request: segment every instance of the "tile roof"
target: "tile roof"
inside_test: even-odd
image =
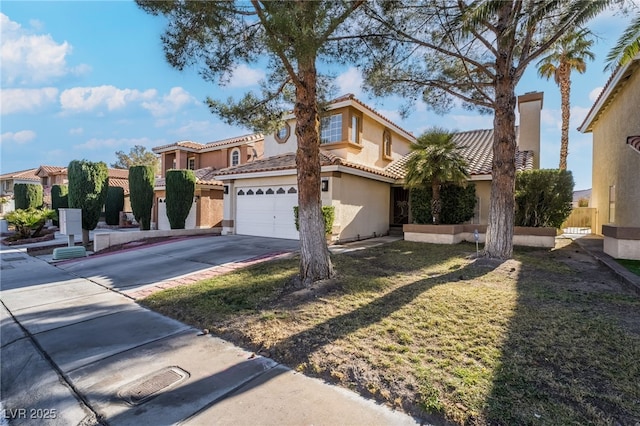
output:
[[[110,178],[127,179],[128,181],[129,170],[127,169],[117,169],[109,168],[108,170],[108,174]]]
[[[0,179],[4,180],[11,179],[16,179],[27,180],[36,182],[40,182],[40,178],[35,174],[38,169],[29,169],[20,171],[12,172],[0,175]]]
[[[194,173],[196,177],[196,184],[202,185],[213,186],[223,186],[222,182],[215,179],[217,173],[217,169],[210,167],[194,170]],[[162,187],[166,185],[166,181],[165,178],[156,178],[155,183],[155,187]]]
[[[42,170],[47,175],[60,174],[58,173],[66,172],[66,167],[58,166],[39,165],[41,166],[37,169],[37,171],[38,175]]]
[[[109,177],[109,186],[114,187],[122,187],[125,195],[128,195],[130,191],[129,190],[129,183],[128,179],[123,179],[119,178]]]
[[[483,129],[456,133],[454,137],[454,141],[460,148],[460,153],[468,161],[468,171],[471,176],[478,175],[490,175],[492,171],[493,153],[492,147],[493,141],[493,129]],[[516,168],[518,171],[525,170],[531,170],[533,167],[533,151],[516,151]],[[400,179],[404,178],[406,163],[414,153],[410,153],[386,166],[386,170],[395,175]]]
[[[264,138],[263,134],[259,133],[253,133],[255,134],[250,134],[226,139],[215,141],[204,144],[191,141],[181,141],[170,144],[152,148],[153,153],[158,153],[163,152],[172,148],[186,148],[187,150],[198,151],[206,151],[216,149],[228,145],[258,141]]]
[[[272,171],[296,169],[296,153],[287,153],[254,161],[239,166],[222,169],[217,172],[217,176],[224,176],[247,173],[252,173]],[[395,178],[395,176],[387,171],[349,162],[324,150],[320,150],[320,158],[321,166],[340,165],[390,178]]]
[[[350,100],[356,103],[392,126],[396,128],[409,135],[413,136],[413,133],[406,130],[401,127],[368,105],[356,98],[354,94],[348,93],[332,100],[327,104],[331,105]]]

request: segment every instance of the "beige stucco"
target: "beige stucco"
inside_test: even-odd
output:
[[[625,227],[640,227],[640,153],[632,149],[626,142],[628,136],[640,135],[640,67],[636,67],[635,71],[600,115],[593,125],[593,139],[592,206],[598,209],[596,232],[602,234],[602,225],[610,223]],[[609,210],[609,188],[615,184],[615,219],[611,221]]]

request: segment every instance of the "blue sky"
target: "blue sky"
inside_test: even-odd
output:
[[[258,68],[239,67],[228,86],[220,87],[202,80],[194,68],[180,72],[171,68],[165,61],[160,39],[164,26],[163,19],[145,14],[130,1],[77,1],[61,2],[1,1],[1,114],[0,123],[1,173],[37,167],[42,164],[65,166],[74,158],[114,163],[116,150],[127,151],[136,144],[149,148],[182,140],[191,140],[203,143],[249,133],[247,129],[228,126],[210,113],[203,100],[208,96],[223,99],[254,89],[263,72]],[[588,64],[587,74],[573,74],[571,127],[568,167],[573,172],[577,190],[591,187],[591,135],[575,131],[609,77],[604,71],[604,57],[630,19],[617,13],[607,13],[587,25],[599,38],[593,49],[597,60]],[[340,94],[352,93],[404,128],[417,135],[430,126],[437,125],[460,131],[492,127],[492,118],[462,109],[440,117],[419,104],[412,115],[403,120],[397,111],[399,99],[372,99],[360,89],[361,78],[356,68],[344,67],[336,78]],[[530,67],[518,87],[518,94],[534,91],[544,91],[544,105],[542,117],[541,168],[556,168],[559,160],[560,128],[560,96],[555,82],[538,79],[534,65]]]

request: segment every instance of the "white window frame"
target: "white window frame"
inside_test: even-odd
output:
[[[235,166],[240,165],[240,150],[236,148],[232,150],[230,154],[230,158],[229,162],[231,167]]]
[[[187,161],[187,169],[191,170],[195,170],[195,157],[189,157]]]
[[[321,127],[320,136],[321,144],[333,143],[342,141],[342,112],[337,114],[333,114],[329,116],[322,117],[321,122]]]

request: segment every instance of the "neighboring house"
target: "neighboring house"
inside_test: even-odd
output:
[[[55,185],[68,185],[68,174],[67,167],[41,165],[36,171],[36,174],[39,178],[44,190],[44,204],[51,206],[51,188]],[[116,169],[108,168],[109,182],[109,186],[118,187],[122,187],[125,195],[125,201],[124,212],[131,212],[129,196],[128,169]]]
[[[332,240],[349,241],[387,234],[391,227],[410,222],[408,191],[403,188],[404,167],[410,155],[410,146],[415,140],[414,135],[398,126],[351,95],[346,95],[331,102],[321,120],[321,204],[335,206],[335,217]],[[294,224],[293,207],[297,205],[297,185],[295,155],[297,144],[294,130],[295,118],[290,114],[284,127],[274,134],[264,137],[264,159],[219,171],[216,177],[225,183],[223,233],[230,233],[295,239],[300,238]],[[468,161],[471,180],[475,183],[478,202],[475,223],[486,224],[489,210],[493,130],[481,130],[458,133],[455,139]],[[518,136],[519,150],[516,157],[518,170],[538,168],[540,152],[540,113],[543,97],[542,93],[530,93],[519,97],[520,121]]]
[[[4,198],[7,202],[5,203],[0,203],[0,214],[4,214],[14,210],[14,184],[19,184],[23,183],[28,184],[36,184],[40,183],[40,179],[36,174],[36,169],[30,169],[21,171],[7,173],[0,175],[0,197]]]
[[[615,258],[636,259],[640,260],[640,53],[630,62],[616,70],[610,78],[579,129],[582,133],[593,132],[593,161],[591,206],[597,208],[597,216],[596,233],[604,235],[604,251]]]
[[[251,134],[204,144],[188,141],[182,141],[167,145],[152,148],[153,153],[160,155],[161,163],[161,177],[156,179],[153,221],[158,229],[170,229],[165,203],[166,195],[165,179],[167,171],[173,169],[189,169],[194,170],[196,177],[196,186],[194,204],[186,222],[186,229],[215,227],[221,225],[223,217],[223,183],[215,179],[215,174],[218,170],[232,166],[241,166],[262,157],[264,136],[260,134]]]

